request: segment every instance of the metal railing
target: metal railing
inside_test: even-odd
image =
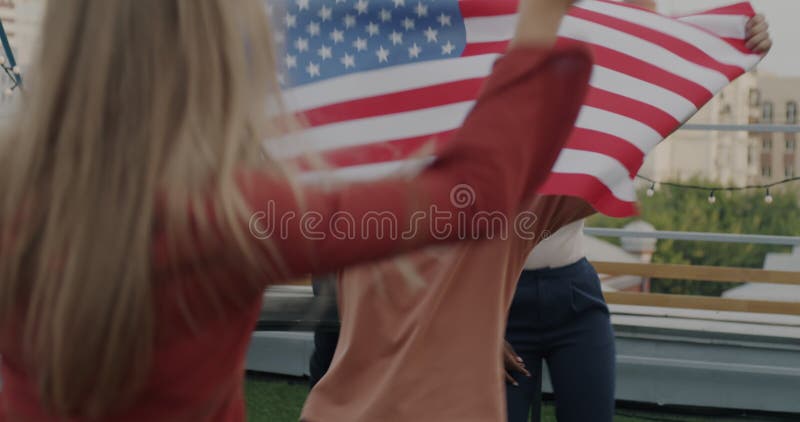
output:
[[[657,231],[637,231],[621,229],[587,227],[583,230],[585,234],[598,237],[618,237],[662,239],[693,241],[704,241],[722,243],[736,243],[759,244],[791,246],[796,246],[800,245],[800,237],[792,236],[756,235],[701,232]]]
[[[800,133],[800,125],[787,125],[765,124],[685,124],[679,130],[694,131],[712,131],[739,132],[743,131],[748,132],[777,133]]]
[[[710,282],[761,283],[792,285],[800,286],[800,272],[763,270],[759,269],[685,265],[605,262],[596,261],[592,263],[599,273],[612,276],[629,275],[652,278],[664,278]],[[678,308],[789,315],[800,315],[800,302],[788,302],[684,295],[651,293],[604,292],[607,302],[611,304]],[[631,231],[619,229],[585,228],[585,234],[603,237],[624,237],[665,239],[730,243],[742,243],[795,246],[800,245],[800,237],[784,236],[751,235],[662,231]]]

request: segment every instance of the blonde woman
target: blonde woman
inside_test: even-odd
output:
[[[299,274],[316,273],[417,248],[438,241],[454,241],[457,235],[436,236],[431,215],[412,213],[436,206],[456,219],[491,210],[512,214],[548,173],[571,128],[586,89],[591,63],[582,47],[550,48],[568,0],[527,0],[522,3],[543,13],[524,19],[513,50],[497,64],[479,100],[448,149],[431,166],[410,180],[390,180],[322,192],[298,183],[260,148],[261,141],[281,135],[289,124],[281,118],[268,28],[261,0],[61,0],[48,2],[41,50],[24,106],[0,144],[0,281],[0,421],[97,420],[130,421],[244,421],[242,390],[244,356],[265,285]],[[330,233],[330,222],[342,211],[357,221],[372,210],[393,212],[401,234],[419,228],[404,240],[380,239],[363,232],[357,240],[340,240]],[[458,210],[450,200],[451,189],[464,183],[476,191],[477,202],[470,208]],[[269,232],[270,215],[281,222],[280,230]],[[310,237],[306,214],[317,220]]]

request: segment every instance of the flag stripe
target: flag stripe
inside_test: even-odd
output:
[[[582,174],[596,178],[609,189],[612,195],[621,201],[632,202],[636,199],[632,185],[628,183],[629,174],[626,168],[617,161],[605,154],[587,151],[576,150],[567,148],[563,150],[552,170],[553,178],[565,174]]]
[[[619,162],[627,169],[632,177],[634,176],[642,164],[644,159],[644,155],[641,150],[627,140],[605,133],[582,128],[575,128],[568,142],[569,147],[572,149],[595,152],[605,154]]]
[[[477,43],[503,41],[507,41],[511,39],[513,35],[513,31],[516,26],[518,17],[515,13],[511,15],[506,15],[465,19],[465,24],[467,31],[467,43]]]
[[[637,120],[645,124],[657,132],[662,138],[668,136],[676,127],[680,125],[680,121],[662,110],[647,103],[597,88],[591,88],[584,103],[584,104],[598,109],[611,110],[615,113]]]
[[[495,53],[501,53],[505,51],[510,43],[510,39],[505,41],[483,42],[467,44],[461,56],[472,56]]]
[[[483,0],[462,0],[459,4],[462,16],[466,19],[474,17],[504,15],[514,14],[517,12],[518,4],[518,0],[493,0],[489,1]]]
[[[594,87],[618,94],[650,105],[671,116],[679,123],[686,119],[689,115],[697,111],[697,107],[690,100],[663,87],[629,75],[595,64],[590,83]]]
[[[538,191],[541,195],[567,195],[582,198],[592,205],[596,209],[612,217],[626,217],[636,214],[635,202],[631,201],[619,200],[606,185],[597,178],[591,175],[574,173],[572,174],[562,173],[560,174],[553,174]]]
[[[698,109],[705,103],[712,98],[712,91],[692,80],[681,77],[662,68],[622,52],[597,45],[592,45],[595,59],[595,65],[610,69],[639,80],[672,92],[691,102]]]
[[[639,38],[634,35],[583,19],[570,16],[566,16],[559,32],[561,36],[595,45],[601,45],[623,53],[634,54],[640,59],[689,80],[693,80],[705,87],[707,91],[713,92],[730,82],[728,77],[718,71],[701,66],[682,57],[661,46]]]
[[[659,142],[662,138],[660,134],[652,128],[638,120],[628,117],[606,110],[585,105],[581,110],[575,125],[577,127],[596,131],[618,137],[622,139],[626,139],[642,151],[642,153],[646,153]]]
[[[435,107],[460,102],[473,100],[477,95],[485,78],[466,79],[420,88],[406,90],[388,94],[361,98],[309,110],[304,113],[305,118],[313,126],[320,126],[344,121],[392,114]]]
[[[284,157],[300,155],[309,149],[317,151],[327,151],[340,148],[390,141],[395,139],[412,138],[450,130],[457,128],[473,105],[475,101],[467,101],[421,110],[416,110],[384,116],[380,116],[341,122],[323,126],[307,128],[303,133],[305,142],[300,143],[284,142],[282,138],[276,139],[277,143],[288,144],[278,152]]]
[[[692,16],[715,15],[736,15],[749,17],[755,15],[755,13],[751,5],[746,2],[742,2],[730,5],[686,15],[679,15],[675,17],[679,20],[682,20],[683,18]]]
[[[383,95],[400,91],[416,89],[466,79],[485,77],[490,73],[493,64],[500,55],[495,54],[458,58],[398,66],[385,69],[361,72],[294,88],[285,91],[285,97],[288,107],[293,111],[313,109],[333,104],[355,100],[359,98]],[[421,74],[426,75],[422,79]]]
[[[695,25],[713,33],[723,38],[729,38],[739,40],[745,39],[746,35],[745,25],[749,18],[739,15],[720,15],[711,14],[707,15],[701,15],[687,16],[680,19],[680,21]]]
[[[734,78],[743,71],[743,66],[733,65],[720,61],[705,52],[695,45],[688,43],[682,39],[673,37],[657,30],[646,27],[642,25],[577,7],[571,15],[578,18],[585,19],[631,34],[635,34],[637,38],[656,44],[685,59],[706,68],[711,69],[723,74],[729,79]],[[718,42],[728,45],[715,37]],[[737,50],[736,56],[742,56]],[[741,62],[741,58],[738,59],[737,63]]]
[[[605,1],[590,1],[578,3],[575,10],[588,10],[602,14],[617,21],[623,20],[635,24],[636,28],[630,28],[631,33],[644,37],[653,35],[647,33],[660,32],[665,36],[664,41],[670,44],[680,42],[686,44],[694,45],[696,50],[720,63],[737,66],[740,71],[745,70],[748,62],[743,54],[706,30],[702,30],[693,25],[674,25],[675,20],[652,12],[636,8],[626,7],[617,3]]]

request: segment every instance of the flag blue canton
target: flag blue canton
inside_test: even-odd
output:
[[[275,28],[274,38],[278,48],[279,79],[284,87],[292,87],[353,73],[405,64],[460,56],[466,45],[466,31],[457,0],[271,0],[266,3]]]

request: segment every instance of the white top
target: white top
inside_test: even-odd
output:
[[[528,257],[525,264],[525,269],[530,270],[548,268],[556,268],[566,266],[576,262],[585,256],[583,231],[585,220],[580,220],[564,226],[555,233],[537,245]]]

